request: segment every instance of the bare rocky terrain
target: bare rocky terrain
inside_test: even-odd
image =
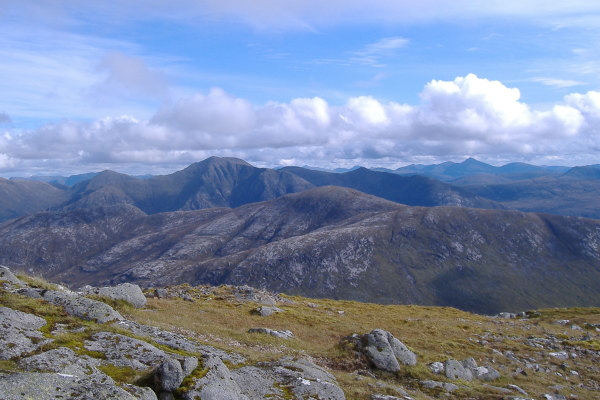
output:
[[[15,276],[10,269],[0,266],[0,399],[5,400],[28,399],[201,399],[205,400],[314,399],[428,400],[435,398],[464,399],[543,399],[547,400],[594,399],[600,389],[599,367],[600,312],[596,309],[556,309],[483,317],[452,309],[378,305],[284,296],[246,286],[172,286],[149,289],[143,294],[138,286],[89,287],[76,291],[24,275]]]

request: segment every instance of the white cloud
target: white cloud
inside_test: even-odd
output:
[[[213,154],[237,156],[256,162],[274,165],[281,159],[286,163],[296,160],[300,164],[363,163],[367,165],[427,158],[450,159],[472,156],[488,159],[496,157],[509,160],[564,158],[564,162],[573,163],[573,155],[590,160],[597,159],[596,149],[600,148],[600,134],[597,127],[600,120],[600,93],[592,91],[584,94],[573,93],[549,110],[536,110],[521,101],[520,90],[470,74],[450,81],[433,80],[424,87],[419,104],[385,103],[368,96],[350,98],[344,105],[331,105],[322,98],[298,98],[286,103],[271,103],[256,105],[216,88],[205,94],[198,94],[161,108],[148,120],[139,120],[125,116],[99,119],[91,123],[69,121],[45,126],[34,131],[15,131],[0,137],[0,153],[4,170],[20,165],[25,168],[35,162],[60,165],[104,165],[111,163],[185,164]]]
[[[540,83],[547,86],[551,86],[561,88],[565,88],[583,85],[585,84],[584,82],[568,79],[549,78],[545,77],[533,77],[532,81]]]

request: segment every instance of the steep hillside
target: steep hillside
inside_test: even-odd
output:
[[[24,215],[41,211],[66,201],[68,197],[67,193],[63,190],[47,183],[13,179],[9,180],[0,177],[0,222]]]
[[[12,267],[30,268],[49,277],[74,284],[135,281],[145,286],[181,283],[246,284],[277,291],[308,296],[402,304],[448,305],[484,313],[552,306],[591,306],[600,304],[600,221],[498,210],[484,210],[456,207],[421,208],[404,206],[346,188],[323,187],[233,209],[222,208],[185,212],[162,213],[148,216],[131,206],[112,207],[94,212],[80,210],[44,213],[0,224],[0,262]]]

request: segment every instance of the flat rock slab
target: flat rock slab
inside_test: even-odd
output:
[[[284,331],[274,330],[268,328],[264,328],[260,327],[262,328],[250,328],[247,333],[254,333],[265,334],[273,336],[282,339],[290,339],[294,337],[294,335],[291,331],[287,330]]]
[[[217,357],[233,364],[238,364],[243,363],[247,360],[239,354],[231,353],[206,345],[200,344],[180,334],[154,327],[127,320],[116,322],[118,326],[127,330],[138,336],[147,337],[159,344],[167,346],[175,350],[180,350],[192,353],[199,353],[206,357],[211,356]]]
[[[33,352],[43,344],[51,340],[45,339],[39,329],[46,325],[46,320],[37,316],[9,308],[5,307],[0,307],[0,360],[6,360],[20,356],[23,354]]]
[[[0,373],[0,392],[3,400],[31,399],[42,400],[69,399],[92,400],[111,400],[115,399],[124,400],[137,400],[139,399],[113,383],[99,383],[87,378],[64,374],[52,373],[16,373],[12,374]]]
[[[116,366],[125,367],[129,367],[136,370],[146,370],[150,368],[154,368],[173,356],[144,341],[119,334],[106,332],[100,332],[93,335],[91,340],[85,340],[84,347],[88,350],[102,352],[105,356],[105,361]]]
[[[123,320],[124,318],[114,309],[105,303],[87,298],[74,292],[66,291],[60,291],[36,289],[29,289],[22,292],[23,295],[34,298],[41,298],[53,304],[64,308],[68,314],[82,319],[94,321],[98,323],[104,323],[116,320]]]

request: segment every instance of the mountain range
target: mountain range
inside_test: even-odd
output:
[[[5,204],[20,192],[23,216],[0,223],[0,263],[73,285],[133,282],[148,286],[195,283],[248,285],[291,294],[397,304],[445,305],[482,313],[556,306],[592,306],[600,303],[600,220],[517,211],[507,208],[554,208],[557,214],[568,209],[598,214],[595,167],[576,168],[557,174],[504,184],[458,186],[429,177],[385,172],[358,168],[344,174],[293,167],[278,169],[257,168],[239,159],[212,157],[173,174],[142,179],[106,170],[69,187],[63,185],[12,180],[0,182],[8,188]]]

